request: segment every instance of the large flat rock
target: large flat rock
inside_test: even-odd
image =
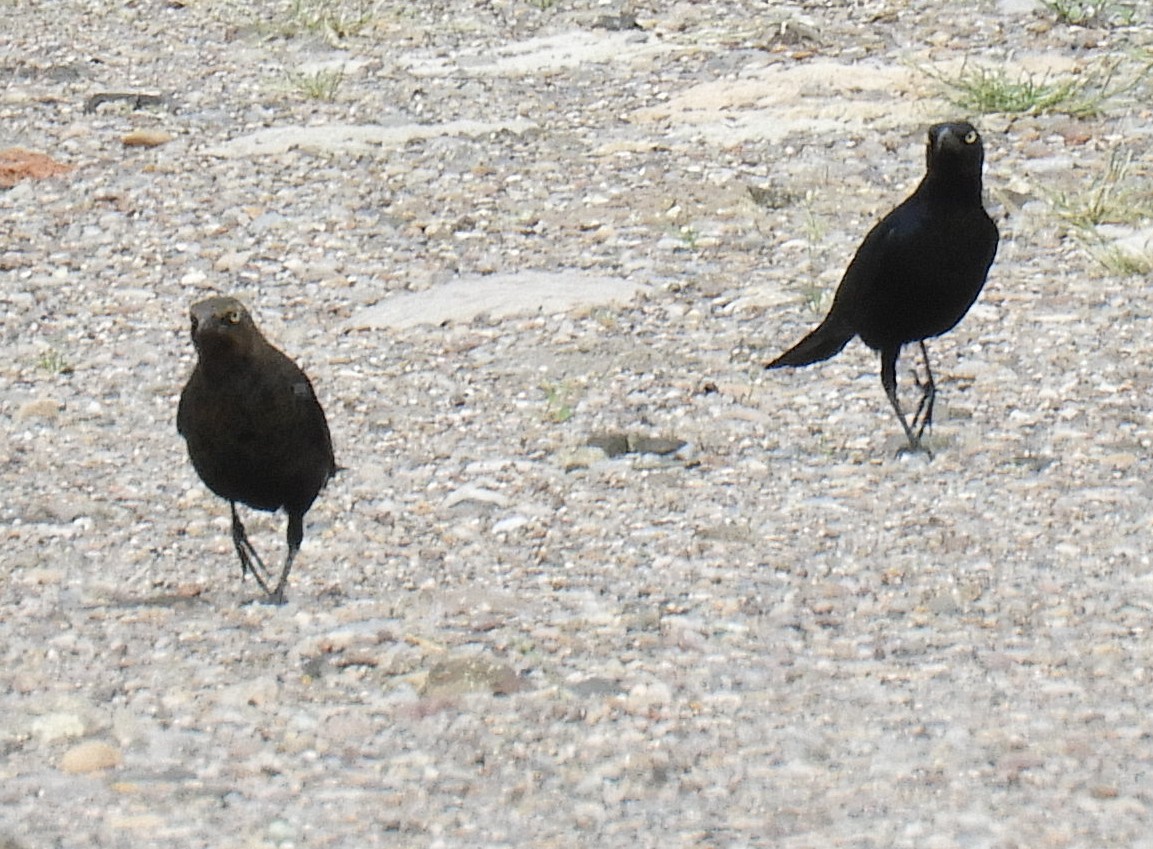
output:
[[[640,126],[657,124],[673,138],[700,140],[726,148],[761,139],[776,143],[798,134],[830,137],[869,130],[903,130],[945,119],[958,110],[942,111],[932,95],[944,87],[933,75],[949,79],[986,72],[996,75],[1003,72],[1010,81],[1043,80],[1052,75],[1075,73],[1076,63],[1060,55],[1031,53],[1015,56],[1013,63],[996,66],[969,65],[966,58],[918,66],[872,61],[843,62],[832,58],[793,64],[773,63],[743,71],[737,79],[713,79],[684,89],[658,104],[637,109],[631,119]]]
[[[522,133],[537,126],[532,122],[525,119],[494,122],[463,119],[435,124],[406,123],[393,125],[366,125],[332,124],[316,126],[303,126],[295,125],[267,128],[235,138],[207,149],[207,154],[224,158],[237,158],[281,154],[294,149],[312,153],[341,152],[367,153],[377,149],[398,147],[416,139],[450,136],[479,136],[503,130]]]
[[[479,76],[518,76],[561,71],[589,64],[630,63],[647,60],[655,56],[682,48],[635,31],[612,32],[606,31],[573,30],[509,43],[493,51],[486,49],[463,50],[447,56],[442,53],[414,53],[405,59],[405,69],[416,76],[446,76],[462,72]]]
[[[449,322],[465,322],[483,314],[498,318],[515,315],[535,313],[555,314],[581,307],[627,303],[647,286],[629,279],[570,272],[522,271],[512,273],[462,277],[424,291],[399,294],[354,315],[344,325],[344,329],[369,329],[406,328],[424,324],[440,325]]]
[[[757,139],[779,142],[800,131],[828,135],[868,126],[885,128],[914,126],[925,122],[924,107],[915,95],[923,84],[912,69],[901,66],[867,63],[848,64],[832,60],[821,60],[795,65],[771,65],[751,71],[740,80],[711,80],[686,89],[660,104],[638,110],[632,118],[639,124],[664,124],[672,135],[682,138],[698,137],[725,147]]]

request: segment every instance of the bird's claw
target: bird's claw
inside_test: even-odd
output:
[[[901,446],[896,452],[895,457],[900,458],[907,456],[919,454],[924,454],[929,461],[933,460],[934,456],[933,452],[928,446],[924,444],[919,435],[917,439],[906,445]]]

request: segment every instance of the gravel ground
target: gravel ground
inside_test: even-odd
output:
[[[689,2],[635,7],[637,29],[615,7],[576,2],[376,3],[361,23],[352,0],[328,8],[344,25],[317,29],[285,3],[7,1],[0,51],[0,145],[39,149],[76,170],[0,192],[2,305],[0,579],[0,845],[7,847],[281,847],[1153,847],[1153,693],[1150,686],[1153,298],[1146,276],[1101,263],[1061,215],[1061,199],[1091,200],[1119,152],[1132,156],[1118,189],[1135,218],[1099,231],[1123,245],[1146,238],[1152,130],[1144,82],[1093,117],[972,115],[986,135],[988,203],[1002,225],[1002,247],[983,297],[958,329],[932,345],[941,394],[934,460],[894,456],[903,439],[879,385],[877,356],[856,342],[830,364],[784,373],[759,368],[816,322],[863,232],[920,179],[925,126],[958,115],[929,75],[963,63],[1087,75],[1107,60],[1133,75],[1148,61],[1153,25],[1072,27],[1022,2]],[[307,369],[327,410],[343,471],[315,504],[284,608],[252,604],[227,536],[227,508],[196,479],[174,427],[176,400],[192,364],[186,306],[213,290],[241,296],[267,334]],[[387,320],[392,298],[404,294],[438,315],[454,282],[519,273],[556,282],[613,279],[634,296],[541,313],[528,308],[421,324]],[[677,453],[607,455],[585,443],[604,432],[686,442]],[[274,561],[283,555],[283,518],[248,512],[254,543]],[[171,106],[109,102],[83,113],[86,98],[107,91],[162,92]],[[134,130],[172,135],[156,148],[121,144]]]

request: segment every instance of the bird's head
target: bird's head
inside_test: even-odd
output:
[[[966,122],[949,122],[932,125],[928,131],[926,155],[928,173],[953,178],[976,178],[979,184],[984,157],[982,139],[976,128]]]
[[[217,296],[197,302],[190,308],[191,338],[201,359],[240,358],[248,354],[261,338],[260,334],[245,306],[237,299],[225,296]]]

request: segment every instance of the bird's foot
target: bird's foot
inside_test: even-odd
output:
[[[287,602],[282,591],[278,596],[275,591],[270,592],[266,592],[265,595],[250,598],[242,602],[242,606],[266,605],[279,607],[284,605]]]
[[[934,455],[932,451],[924,442],[921,437],[921,433],[918,433],[915,439],[910,439],[908,444],[900,447],[895,455],[898,459],[907,456],[922,454],[930,461],[934,459]]]
[[[278,606],[282,606],[286,603],[285,590],[286,589],[285,582],[281,582],[273,591],[268,594],[267,603]]]

